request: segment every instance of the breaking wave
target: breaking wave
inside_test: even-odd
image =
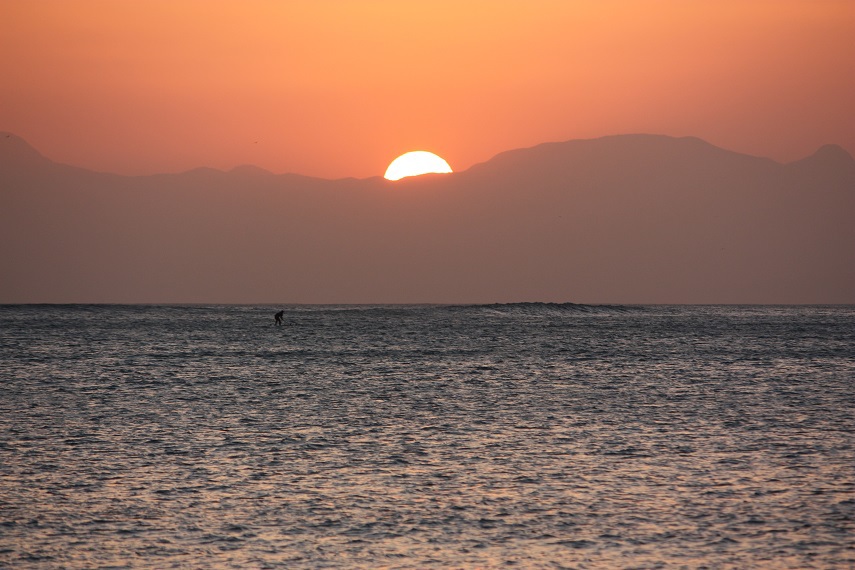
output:
[[[642,310],[642,307],[619,305],[596,305],[569,303],[522,302],[524,303],[501,303],[473,306],[478,308],[496,313],[519,316],[554,316],[583,313],[624,313]]]

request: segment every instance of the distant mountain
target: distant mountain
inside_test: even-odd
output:
[[[121,176],[55,164],[12,133],[0,133],[0,302],[445,303],[557,301],[592,303],[855,303],[855,160],[839,146],[826,146],[810,157],[788,164],[727,151],[695,138],[631,135],[553,143],[506,152],[460,173],[415,177],[392,183],[381,178],[332,180],[275,174],[248,165],[226,172],[210,169],[150,176]]]

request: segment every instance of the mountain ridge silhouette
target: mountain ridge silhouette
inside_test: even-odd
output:
[[[596,303],[855,303],[855,160],[842,148],[828,144],[804,159],[786,164],[721,149],[697,138],[656,135],[626,135],[553,143],[508,151],[461,172],[388,181],[379,177],[335,180],[269,172],[252,166],[223,171],[205,168],[180,173],[133,176],[96,172],[52,162],[19,138],[3,132],[0,143],[0,255],[8,269],[0,285],[0,302],[479,303],[530,301]]]
[[[773,162],[777,164],[792,165],[814,160],[820,157],[846,163],[855,163],[855,159],[842,147],[836,144],[823,144],[812,154],[797,160],[783,163],[764,157],[759,157],[725,149],[714,145],[700,138],[691,136],[677,137],[654,134],[626,134],[624,135],[609,135],[595,138],[545,142],[533,146],[507,150],[499,153],[486,161],[474,164],[470,168],[451,174],[458,174],[480,168],[506,159],[506,157],[540,151],[549,148],[558,148],[565,149],[572,145],[586,145],[622,141],[640,140],[679,143],[687,143],[722,154],[746,159]],[[10,132],[0,131],[0,142],[5,142],[0,153],[0,167],[8,168],[10,162],[18,160],[40,161],[46,165],[60,166],[119,176],[131,176],[135,177],[176,175],[199,171],[280,176],[284,175],[323,180],[366,180],[382,178],[380,175],[363,178],[347,177],[330,179],[322,177],[310,176],[292,172],[276,173],[252,164],[241,164],[226,170],[203,166],[171,173],[166,172],[143,175],[131,175],[98,171],[55,161],[47,157],[24,139]]]

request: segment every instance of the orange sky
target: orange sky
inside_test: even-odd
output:
[[[825,143],[838,143],[855,155],[855,3],[850,0],[668,0],[657,1],[487,0],[408,2],[393,0],[218,1],[0,0],[0,129],[20,135],[52,159],[89,168],[130,174],[180,171],[204,165],[224,169],[243,164],[328,178],[380,176],[394,156],[413,149],[433,150],[459,171],[502,151],[550,141],[639,132],[697,136],[729,149],[788,161],[808,155]]]

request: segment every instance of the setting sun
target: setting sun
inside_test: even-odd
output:
[[[412,151],[404,154],[395,159],[388,167],[385,173],[384,178],[395,181],[405,177],[414,176],[430,173],[451,173],[452,170],[446,161],[435,154],[425,151]]]

